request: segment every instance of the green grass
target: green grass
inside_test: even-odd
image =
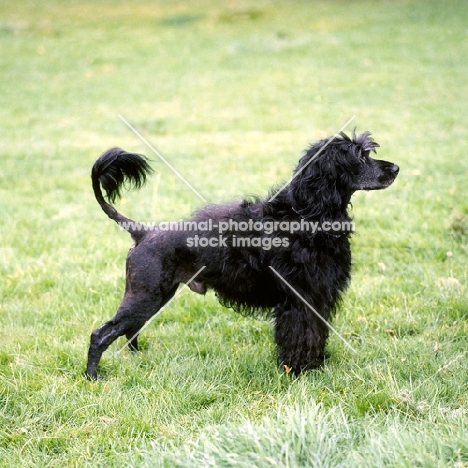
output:
[[[0,304],[0,467],[100,466],[327,467],[394,466],[423,467],[468,466],[467,423],[468,242],[467,139],[468,52],[466,4],[462,1],[395,1],[202,2],[47,1],[0,1]],[[336,132],[353,114],[358,131],[370,130],[381,145],[378,156],[401,165],[400,176],[388,191],[355,194],[352,204],[357,233],[353,239],[354,269],[352,284],[333,324],[358,352],[353,353],[333,334],[327,347],[331,355],[322,371],[308,373],[296,380],[278,371],[270,324],[224,310],[212,295],[181,294],[144,330],[141,354],[116,353],[125,341],[119,341],[105,355],[100,369],[105,379],[94,384],[83,378],[89,333],[114,314],[123,291],[124,261],[131,240],[103,215],[93,197],[89,176],[92,162],[111,145],[149,154],[158,173],[142,191],[126,195],[119,210],[137,220],[175,220],[189,215],[201,202],[124,124],[117,115],[125,117],[211,202],[234,199],[243,194],[260,194],[288,178],[306,144]]]

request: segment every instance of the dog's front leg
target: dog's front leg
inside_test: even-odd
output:
[[[328,334],[328,328],[325,322],[321,318],[317,316],[318,312],[314,311],[305,304],[294,299],[293,301],[277,306],[275,310],[275,337],[278,350],[278,362],[286,371],[297,375],[306,370],[320,367],[323,363],[325,355],[325,347]]]

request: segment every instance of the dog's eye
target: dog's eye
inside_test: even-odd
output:
[[[361,160],[365,160],[369,157],[369,153],[371,152],[367,151],[362,151],[361,154]]]

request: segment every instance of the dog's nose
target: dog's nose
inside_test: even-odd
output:
[[[393,163],[390,169],[396,176],[399,172],[399,166],[398,166],[394,164]]]

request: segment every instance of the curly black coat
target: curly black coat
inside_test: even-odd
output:
[[[352,194],[358,190],[374,190],[386,188],[394,182],[400,168],[392,163],[373,159],[369,154],[379,146],[366,132],[351,138],[344,134],[320,141],[311,146],[300,160],[289,183],[281,189],[273,190],[269,197],[224,204],[206,206],[196,212],[189,229],[169,230],[159,228],[148,230],[117,212],[105,199],[101,191],[102,185],[111,204],[118,197],[125,181],[137,188],[144,184],[151,169],[144,157],[115,148],[105,151],[95,163],[92,170],[92,184],[97,201],[108,216],[130,232],[135,244],[128,253],[125,295],[116,315],[92,333],[86,373],[92,379],[97,378],[97,366],[103,353],[118,336],[126,335],[131,349],[138,350],[138,334],[146,322],[172,298],[180,283],[186,283],[192,291],[203,294],[213,288],[222,303],[245,313],[267,312],[273,315],[279,364],[296,374],[321,365],[324,359],[324,350],[329,330],[328,323],[337,304],[350,279],[351,265],[350,234],[350,219],[347,210]],[[300,229],[281,228],[300,225]],[[316,229],[306,229],[307,225]]]

